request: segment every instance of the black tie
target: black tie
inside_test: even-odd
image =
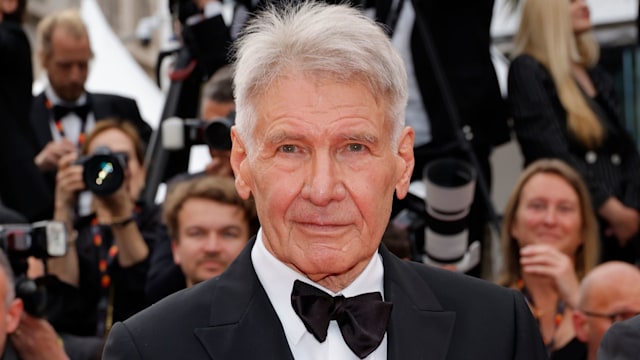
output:
[[[72,112],[79,116],[83,122],[86,121],[86,118],[90,110],[88,103],[87,104],[76,106],[54,105],[53,110],[54,119],[59,120],[63,118],[68,114]]]
[[[392,303],[382,301],[382,297],[379,292],[362,294],[354,297],[346,298],[342,295],[334,297],[315,287],[298,280],[294,284],[291,299],[294,310],[301,319],[307,329],[320,342],[325,342],[328,327],[330,320],[337,320],[343,338],[348,346],[359,358],[363,359],[374,351],[379,345],[383,339],[392,309]]]

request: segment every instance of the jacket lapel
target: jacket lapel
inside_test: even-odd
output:
[[[32,130],[35,135],[36,144],[38,148],[37,151],[45,147],[48,142],[52,141],[51,129],[49,124],[51,115],[45,104],[45,97],[43,92],[33,99],[29,121]]]
[[[410,264],[394,257],[385,247],[381,245],[380,250],[383,259],[384,269],[385,299],[393,303],[393,308],[387,334],[388,338],[388,360],[415,359],[424,359],[428,353],[428,359],[445,359],[451,338],[456,315],[454,311],[447,311],[442,308],[428,284],[418,275]]]
[[[225,273],[218,278],[218,284],[212,297],[209,326],[195,329],[194,334],[200,341],[212,359],[254,359],[267,357],[277,359],[293,359],[280,321],[256,275],[251,260],[251,251],[256,238],[247,244],[243,251]]]

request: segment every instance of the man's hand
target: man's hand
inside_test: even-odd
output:
[[[52,326],[44,319],[36,318],[25,313],[23,313],[19,326],[10,336],[10,340],[19,356],[22,360],[56,360],[69,359],[65,352],[61,341]]]
[[[60,159],[65,155],[76,151],[76,146],[72,142],[65,138],[59,141],[52,141],[47,144],[34,159],[34,162],[41,172],[51,171],[57,169]]]

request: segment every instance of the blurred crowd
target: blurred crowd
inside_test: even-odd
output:
[[[197,98],[189,98],[198,124],[185,126],[185,133],[201,132],[212,159],[200,173],[181,172],[165,176],[166,196],[157,204],[142,196],[159,151],[160,135],[145,122],[134,99],[111,94],[94,93],[84,89],[93,55],[87,27],[75,8],[52,13],[39,22],[34,51],[49,80],[43,92],[32,96],[32,47],[21,26],[27,0],[0,0],[0,169],[0,224],[60,223],[66,251],[59,256],[43,253],[18,251],[4,229],[0,231],[4,253],[0,257],[0,348],[8,359],[99,359],[110,327],[171,294],[222,274],[260,228],[253,200],[238,196],[229,160],[231,144],[229,132],[234,117],[233,69],[230,47],[247,17],[270,1],[236,3],[231,25],[222,20],[222,3],[216,0],[170,1],[183,49],[177,56],[188,56],[187,76],[197,85]],[[382,24],[405,63],[409,86],[406,123],[414,128],[416,165],[411,180],[423,180],[425,166],[437,159],[452,158],[473,164],[479,181],[466,222],[469,238],[489,242],[491,171],[489,159],[494,148],[510,140],[513,132],[524,159],[523,169],[501,217],[500,240],[501,259],[490,259],[489,254],[464,273],[517,290],[529,304],[551,359],[617,359],[640,342],[640,182],[640,154],[619,112],[612,76],[598,65],[599,49],[586,0],[523,0],[521,24],[515,37],[508,79],[508,100],[502,97],[490,55],[492,0],[443,1],[374,0],[355,3],[367,15]],[[395,255],[410,262],[424,258],[424,219],[406,218],[407,201],[395,201],[391,220],[382,241]],[[498,261],[504,266],[497,278],[483,272],[483,262]],[[460,258],[436,259],[437,266],[457,272]],[[36,238],[36,225],[21,229]],[[22,283],[33,285],[37,290],[19,290]]]

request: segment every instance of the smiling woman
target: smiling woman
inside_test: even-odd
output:
[[[522,292],[538,322],[541,332],[553,359],[560,359],[569,354],[584,353],[586,348],[573,339],[575,335],[571,321],[572,309],[576,307],[580,280],[595,265],[598,245],[597,225],[586,186],[577,173],[560,160],[542,159],[533,163],[524,171],[514,189],[506,207],[502,228],[502,237],[505,267],[500,281],[501,285],[516,288]]]

